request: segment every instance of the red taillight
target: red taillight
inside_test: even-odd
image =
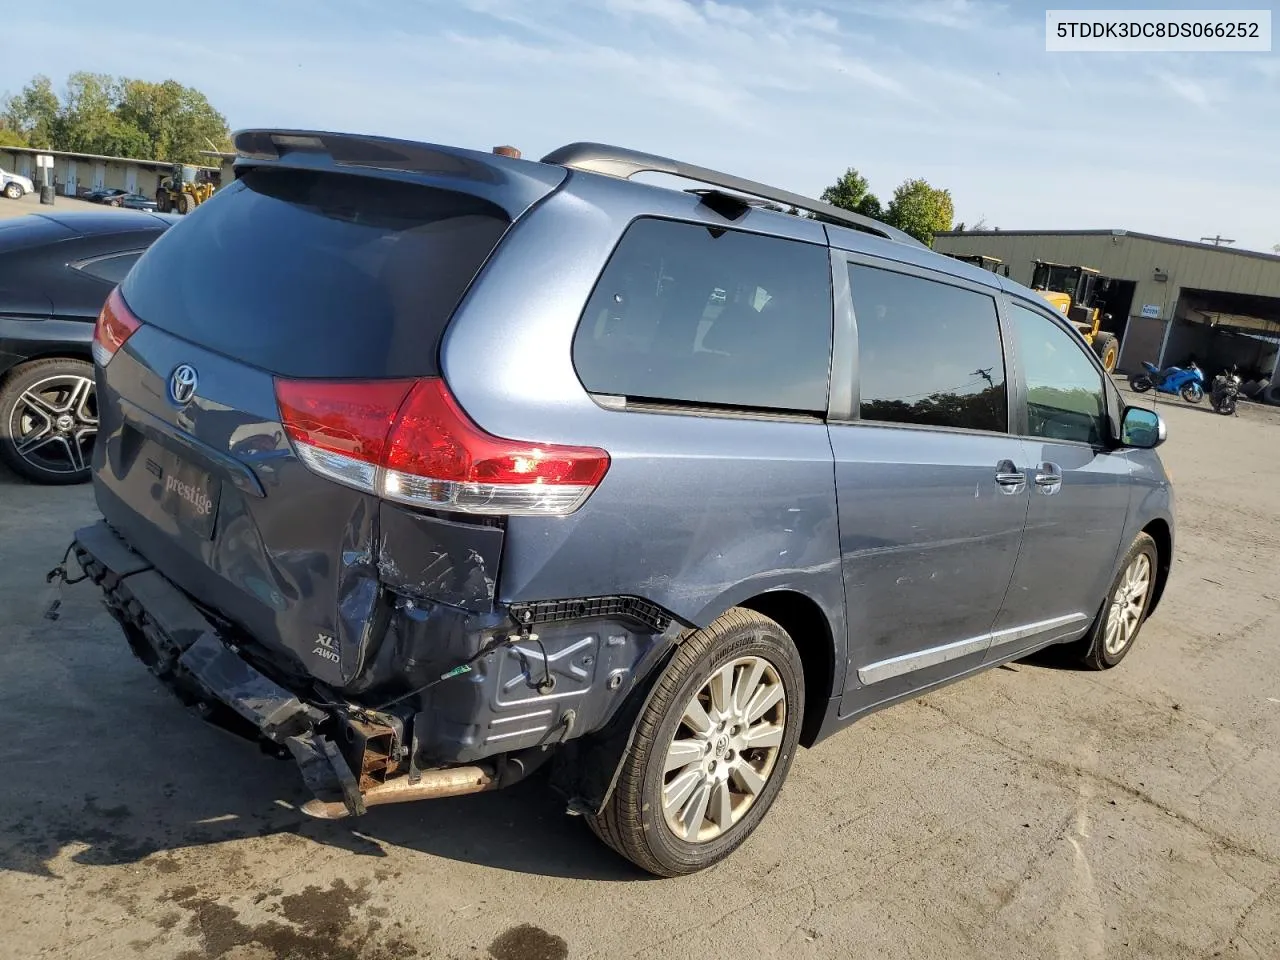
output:
[[[439,378],[408,381],[336,382],[277,380],[276,389],[283,424],[303,461],[318,473],[386,498],[414,505],[472,513],[564,515],[576,510],[601,481],[609,466],[608,452],[595,448],[510,441],[487,434],[467,417]]]
[[[141,321],[131,313],[117,287],[111,292],[98,317],[95,328],[91,350],[95,361],[104,368],[124,343],[141,325]]]

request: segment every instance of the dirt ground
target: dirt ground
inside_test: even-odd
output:
[[[135,662],[88,586],[66,591],[61,621],[42,620],[43,573],[57,561],[74,527],[95,516],[90,490],[37,488],[0,477],[0,951],[7,958],[235,958],[239,960],[404,960],[425,957],[531,960],[777,956],[800,958],[1280,958],[1280,482],[1280,412],[1248,408],[1231,420],[1174,400],[1163,404],[1172,436],[1162,451],[1178,490],[1178,557],[1165,602],[1121,667],[1101,674],[1066,669],[1051,656],[1011,665],[875,715],[798,757],[789,784],[757,835],[730,861],[703,875],[674,881],[648,880],[604,848],[535,781],[501,794],[376,809],[359,821],[309,822],[295,808],[305,797],[292,765],[269,759],[192,718]]]
[[[31,213],[58,213],[76,210],[111,210],[118,209],[65,196],[57,196],[53,205],[41,205],[38,193],[28,194],[16,201],[0,197],[0,220],[7,219]]]

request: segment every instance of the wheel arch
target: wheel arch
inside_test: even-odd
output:
[[[29,345],[22,355],[15,357],[9,365],[0,367],[0,386],[18,374],[30,364],[37,361],[66,359],[92,363],[93,360],[90,343],[63,342],[33,345]]]
[[[1147,614],[1148,616],[1155,611],[1164,591],[1171,570],[1172,560],[1172,530],[1170,524],[1162,518],[1156,518],[1147,523],[1141,531],[1152,537],[1156,545],[1158,558],[1155,584]]]
[[[835,691],[836,671],[836,647],[830,620],[819,604],[804,593],[788,589],[780,589],[758,594],[740,602],[736,606],[752,610],[777,622],[790,636],[800,655],[804,670],[805,710],[800,737],[800,744],[808,748],[815,743],[826,715],[829,702]]]

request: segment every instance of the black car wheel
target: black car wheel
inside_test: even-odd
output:
[[[17,200],[21,198],[24,192],[22,186],[15,182],[10,182],[4,186],[4,195],[9,199]]]
[[[55,358],[28,363],[12,371],[0,387],[0,456],[15,473],[31,481],[46,484],[72,484],[89,480],[92,450],[98,427],[93,364],[70,358]]]

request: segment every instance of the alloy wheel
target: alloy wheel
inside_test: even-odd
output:
[[[689,700],[665,756],[662,797],[663,811],[668,828],[682,840],[701,844],[715,839],[741,820],[762,793],[777,762],[786,726],[787,697],[778,671],[762,657],[745,656],[720,666]]]
[[[1107,654],[1113,657],[1122,652],[1134,638],[1140,625],[1152,579],[1152,568],[1150,559],[1145,553],[1139,553],[1126,569],[1112,597],[1104,634],[1104,647]]]
[[[98,418],[93,378],[72,374],[60,374],[48,377],[33,384],[19,395],[10,412],[9,433],[18,456],[37,470],[55,474],[74,474],[86,470],[90,465],[92,446],[98,431]]]

